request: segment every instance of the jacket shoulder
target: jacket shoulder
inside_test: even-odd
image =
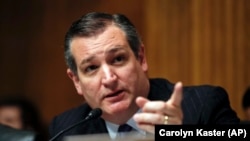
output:
[[[63,112],[54,117],[51,122],[49,128],[50,135],[53,135],[57,133],[63,129],[64,129],[75,123],[80,121],[81,120],[85,117],[87,116],[87,115],[91,110],[91,109],[87,104],[83,104],[81,105],[73,108]]]

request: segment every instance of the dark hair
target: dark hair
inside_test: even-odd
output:
[[[245,92],[242,99],[242,105],[243,109],[245,109],[249,107],[250,107],[250,87],[248,87]]]
[[[141,42],[140,38],[136,30],[134,25],[131,23],[127,17],[121,14],[112,14],[97,12],[93,12],[82,16],[81,18],[74,22],[73,23],[67,32],[65,38],[64,52],[66,63],[71,70],[76,74],[77,70],[76,64],[74,58],[71,53],[70,48],[70,44],[73,38],[76,37],[89,37],[102,33],[108,26],[113,24],[115,25],[125,32],[127,40],[135,56],[138,58],[138,53]]]

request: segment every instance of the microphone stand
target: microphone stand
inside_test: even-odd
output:
[[[59,136],[73,128],[91,119],[94,119],[100,117],[102,114],[102,110],[99,108],[95,108],[97,109],[92,110],[88,115],[87,117],[80,121],[74,124],[63,130],[62,130],[50,139],[49,141],[53,141],[57,139]]]

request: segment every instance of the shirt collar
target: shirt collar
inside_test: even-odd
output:
[[[119,127],[119,125],[109,122],[105,120],[106,126],[109,134],[112,139],[113,139],[117,136],[117,132]],[[133,118],[133,116],[125,123],[127,124],[132,127],[132,128],[140,133],[140,134],[145,135],[146,135],[146,132],[138,127],[136,123]],[[137,112],[138,113],[142,112],[141,111],[140,108]]]

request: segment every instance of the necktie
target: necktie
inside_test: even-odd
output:
[[[132,127],[127,124],[122,124],[124,125],[120,125],[118,129],[118,132],[130,132],[132,129]]]

